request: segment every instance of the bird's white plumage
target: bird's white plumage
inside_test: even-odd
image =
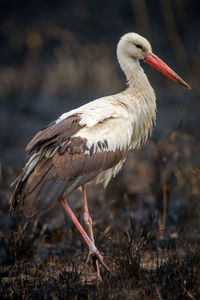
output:
[[[142,141],[146,139],[151,131],[152,126],[156,116],[156,106],[155,97],[146,99],[147,98],[140,94],[140,98],[134,96],[132,89],[127,89],[125,92],[110,96],[98,99],[62,115],[57,121],[58,123],[62,120],[74,114],[78,114],[81,118],[80,124],[85,126],[77,132],[73,137],[80,137],[88,139],[88,147],[90,148],[92,144],[96,145],[98,141],[102,141],[106,139],[108,143],[108,150],[113,151],[127,147],[130,148],[134,148],[140,145]],[[98,145],[96,148],[98,152]]]
[[[156,106],[155,95],[150,89],[150,94],[142,95],[140,93],[140,97],[135,97],[133,90],[129,88],[125,92],[95,100],[79,108],[62,115],[57,121],[58,122],[74,114],[78,114],[81,118],[80,124],[85,126],[72,136],[75,137],[81,137],[87,139],[87,146],[89,150],[94,144],[94,153],[102,151],[115,151],[118,149],[122,150],[126,148],[131,149],[135,148],[141,145],[142,142],[145,142],[152,129],[152,127],[156,117]],[[101,172],[91,183],[101,183],[106,187],[112,177],[116,175],[122,167],[124,160],[118,163],[117,165],[110,169]],[[105,140],[107,141],[108,147],[104,149],[101,149],[97,146],[99,141],[103,142]],[[89,151],[85,151],[85,155],[89,153]]]
[[[156,99],[155,94],[144,72],[139,63],[138,58],[142,59],[144,54],[133,46],[133,42],[142,44],[146,52],[151,51],[151,47],[148,41],[144,38],[134,33],[130,33],[123,36],[118,44],[117,51],[117,55],[119,63],[127,78],[128,84],[128,88],[123,92],[113,95],[97,99],[61,115],[56,121],[57,124],[71,116],[76,115],[80,116],[80,125],[84,126],[70,138],[79,137],[87,139],[87,150],[84,151],[84,154],[89,154],[89,149],[93,148],[93,153],[108,151],[114,151],[126,149],[132,149],[141,145],[147,138],[151,131],[156,118]],[[92,182],[103,183],[105,187],[112,177],[118,173],[122,166],[124,159],[113,167],[100,173]],[[32,161],[25,175],[25,179],[42,157],[52,157],[59,148],[59,144],[57,147],[40,151],[30,158],[29,162]],[[107,146],[103,148],[99,147],[98,142],[105,142]]]

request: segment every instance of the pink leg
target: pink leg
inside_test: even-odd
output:
[[[85,231],[79,222],[70,208],[67,202],[67,199],[59,199],[59,201],[62,205],[67,213],[70,217],[73,222],[76,226],[79,231],[87,244],[89,248],[89,255],[94,254],[98,257],[99,260],[105,268],[109,271],[109,269],[106,264],[105,264],[102,256],[96,247],[90,239]]]
[[[82,186],[82,190],[84,205],[84,220],[87,226],[88,226],[89,236],[93,243],[94,244],[95,244],[94,239],[93,231],[92,226],[92,220],[89,214],[87,201],[86,192],[85,185]]]
[[[89,236],[94,245],[95,245],[94,237],[93,233],[92,224],[92,218],[90,216],[88,209],[87,198],[86,194],[86,190],[85,185],[82,186],[82,190],[84,205],[84,220],[88,228]],[[93,261],[97,274],[97,280],[99,281],[103,280],[101,278],[98,262],[98,261],[95,257]],[[88,256],[87,261],[88,262],[91,255],[91,251]]]

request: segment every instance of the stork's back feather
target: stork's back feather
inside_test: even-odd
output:
[[[79,130],[82,126],[80,124],[80,116],[76,115],[71,115],[71,116],[63,120],[58,123],[55,121],[50,124],[46,127],[37,133],[29,143],[26,148],[27,154],[29,156],[34,153],[50,147],[55,147],[55,145],[59,145],[66,141],[69,138]]]

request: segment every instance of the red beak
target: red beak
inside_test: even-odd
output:
[[[149,52],[144,60],[146,62],[158,70],[166,76],[168,77],[177,83],[178,83],[185,86],[189,89],[191,89],[189,85],[181,78],[169,67],[160,59],[154,54],[151,52]]]

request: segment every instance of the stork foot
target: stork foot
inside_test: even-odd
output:
[[[105,263],[102,256],[99,251],[96,247],[83,228],[70,208],[68,204],[66,199],[59,199],[59,201],[62,205],[67,213],[70,217],[73,222],[76,226],[79,231],[87,244],[89,248],[89,252],[88,257],[86,261],[86,264],[89,260],[91,255],[93,257],[93,263],[97,272],[97,280],[100,280],[101,276],[100,275],[98,263],[98,259],[100,261],[102,265],[106,268],[107,271],[111,271],[110,270]]]
[[[85,263],[87,264],[89,261],[91,256],[93,263],[93,264],[96,270],[100,277],[98,262],[98,259],[103,266],[104,266],[107,271],[110,271],[109,267],[106,264],[103,259],[103,257],[100,253],[98,249],[94,246],[95,248],[90,249],[89,252],[87,259]]]
[[[88,229],[89,237],[95,247],[94,235],[93,232],[92,223],[92,219],[89,213],[87,199],[86,194],[86,190],[85,185],[82,185],[82,190],[84,205],[84,219],[86,226]],[[92,257],[93,265],[96,272],[97,282],[102,281],[99,268],[99,264],[98,260],[100,260],[100,261],[107,270],[109,270],[109,269],[104,262],[102,257],[97,249],[96,248],[97,252],[94,252],[90,250],[86,261],[87,264],[89,260],[91,256]]]

